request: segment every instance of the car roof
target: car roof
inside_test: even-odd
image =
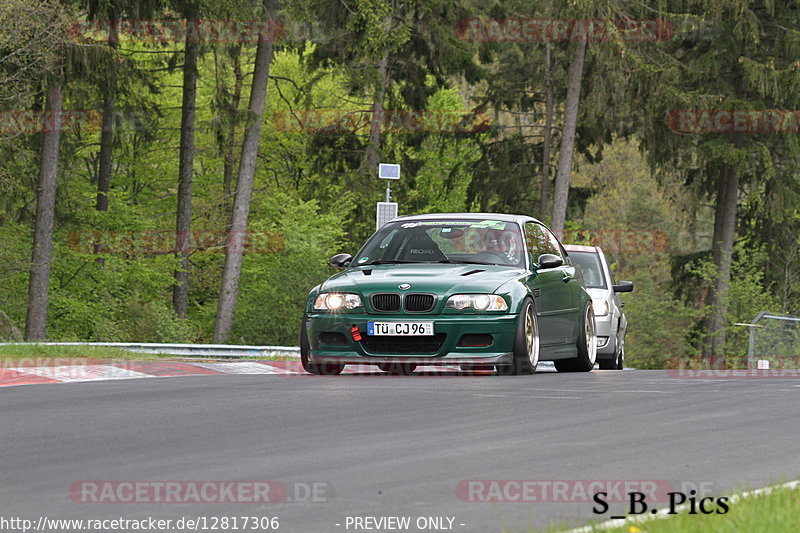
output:
[[[448,219],[487,220],[494,220],[510,222],[536,221],[541,223],[539,220],[529,216],[523,215],[492,213],[432,213],[428,214],[406,215],[395,218],[393,221],[433,220],[444,219]]]
[[[599,247],[595,246],[591,246],[571,244],[563,244],[565,250],[569,252],[571,251],[576,252],[582,252],[601,253],[602,251]]]

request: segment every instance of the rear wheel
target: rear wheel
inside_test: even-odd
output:
[[[539,357],[540,339],[537,316],[531,299],[527,298],[523,303],[518,321],[512,363],[508,365],[497,365],[496,370],[499,375],[521,375],[533,373],[538,365]]]
[[[412,374],[415,370],[417,366],[416,364],[406,363],[381,363],[377,365],[380,370],[389,374],[394,375],[408,375]]]
[[[307,372],[318,375],[339,375],[343,370],[345,365],[332,363],[322,363],[320,364],[309,361],[309,357],[310,347],[306,329],[305,320],[303,320],[300,337],[300,346],[301,362],[303,369]]]
[[[578,336],[577,343],[577,350],[578,354],[576,358],[568,359],[555,360],[554,365],[559,372],[586,372],[591,371],[595,363],[597,346],[596,331],[593,308],[590,300],[586,305],[583,314],[581,322],[581,332]]]

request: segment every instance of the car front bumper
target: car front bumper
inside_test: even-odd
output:
[[[616,338],[617,332],[614,326],[612,314],[602,316],[595,316],[598,343],[597,348],[597,356],[602,359],[612,358],[616,351]]]
[[[469,364],[478,365],[511,364],[518,316],[514,314],[432,314],[428,315],[390,314],[372,315],[348,313],[312,313],[307,315],[304,324],[309,341],[309,360],[316,363],[365,364],[394,363],[398,362],[421,365],[450,365]],[[380,337],[366,335],[368,321],[433,321],[435,340],[431,337]],[[479,346],[464,346],[463,335],[491,335],[491,344]],[[362,340],[354,340],[354,326],[358,331]],[[414,348],[415,341],[420,341],[420,346]],[[334,338],[338,341],[331,344],[330,339]]]

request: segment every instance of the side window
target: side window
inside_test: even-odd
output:
[[[553,235],[548,230],[538,223],[528,222],[525,226],[525,236],[527,245],[532,263],[537,262],[539,256],[546,253],[555,255],[564,258],[557,241]]]
[[[543,231],[547,234],[550,246],[551,251],[545,253],[550,253],[561,257],[565,264],[569,264],[569,260],[567,254],[563,249],[560,243],[553,233],[543,227]]]

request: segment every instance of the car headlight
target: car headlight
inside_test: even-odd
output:
[[[592,299],[594,314],[596,316],[606,316],[609,312],[608,302],[604,299]]]
[[[472,309],[482,311],[504,311],[508,309],[507,303],[501,296],[492,294],[457,294],[450,297],[444,307],[457,310]]]
[[[359,295],[351,293],[322,293],[317,296],[314,305],[314,310],[323,310],[334,311],[344,309],[353,309],[363,306]]]

